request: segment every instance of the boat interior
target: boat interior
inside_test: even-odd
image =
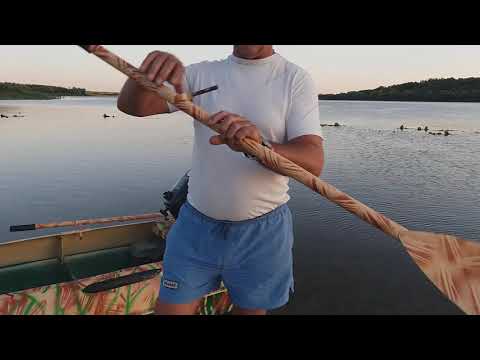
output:
[[[86,278],[144,264],[161,261],[163,257],[165,241],[153,231],[157,223],[149,221],[140,223],[118,225],[92,229],[87,229],[27,239],[0,244],[0,294],[8,293]]]

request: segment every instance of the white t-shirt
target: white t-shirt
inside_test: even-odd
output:
[[[192,92],[216,85],[218,90],[195,97],[193,101],[212,115],[222,110],[241,115],[256,125],[265,139],[278,143],[284,143],[299,136],[311,134],[323,137],[320,124],[318,99],[313,80],[307,72],[278,54],[258,60],[247,60],[231,55],[225,59],[217,61],[207,61],[186,66],[186,90]],[[267,213],[288,201],[289,178],[275,173],[265,168],[257,162],[246,158],[243,153],[233,151],[226,145],[210,145],[209,138],[217,133],[195,120],[192,166],[190,173],[188,199],[191,205],[205,215],[220,220],[240,221],[257,217]],[[170,105],[170,111],[175,112],[176,108]]]

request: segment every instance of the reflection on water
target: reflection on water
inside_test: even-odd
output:
[[[45,234],[53,231],[8,233],[9,225],[151,212],[160,209],[162,194],[190,167],[192,136],[191,120],[181,113],[140,119],[127,116],[116,110],[114,98],[68,98],[58,101],[0,101],[0,113],[10,115],[21,113],[25,118],[0,118],[0,242]],[[321,123],[338,123],[347,125],[339,128],[325,127],[326,166],[321,178],[410,229],[452,233],[468,239],[480,240],[480,163],[478,154],[480,140],[480,104],[457,104],[353,102],[321,101]],[[276,313],[303,314],[457,314],[458,310],[444,299],[425,279],[400,244],[292,180],[291,205],[295,220],[295,293],[289,305]],[[410,127],[424,126],[457,129],[451,137],[433,136],[415,130],[395,131],[402,123]],[[103,113],[114,114],[115,118],[103,118]]]

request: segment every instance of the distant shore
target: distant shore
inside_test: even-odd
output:
[[[406,102],[415,103],[480,103],[480,100],[423,100],[419,99],[413,100],[407,99],[409,100],[398,99],[394,100],[390,99],[364,99],[342,98],[334,98],[320,97],[319,95],[318,101],[338,101],[361,102],[401,102],[408,103]]]
[[[99,97],[103,96],[110,97],[117,96],[120,94],[117,92],[101,92],[91,91],[87,91],[86,94],[86,96],[92,96]]]
[[[100,94],[76,95],[56,96],[43,95],[29,96],[24,96],[6,97],[0,96],[0,100],[53,100],[60,99],[67,96],[70,97],[86,97],[84,98],[91,97],[114,97],[119,95],[116,93],[102,93]]]
[[[336,100],[359,101],[391,101],[414,102],[458,102],[467,103],[480,102],[480,78],[471,77],[460,79],[451,78],[443,79],[433,79],[417,82],[410,82],[386,87],[382,86],[375,89],[354,91],[336,94],[318,94],[318,100]]]
[[[92,91],[81,88],[69,88],[45,85],[29,84],[5,83],[0,83],[0,100],[53,100],[68,96],[88,97],[91,96],[118,96],[118,93],[114,92],[98,91]]]

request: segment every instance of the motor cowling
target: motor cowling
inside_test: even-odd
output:
[[[163,193],[164,202],[165,208],[162,212],[168,211],[176,220],[181,207],[185,202],[187,198],[188,190],[189,174],[190,170],[188,170],[176,183],[171,190]]]

